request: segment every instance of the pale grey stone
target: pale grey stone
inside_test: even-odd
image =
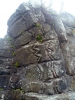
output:
[[[32,39],[32,35],[28,32],[26,32],[22,33],[22,36],[21,36],[17,39],[16,40],[14,43],[15,46],[17,47],[28,44],[31,40]]]

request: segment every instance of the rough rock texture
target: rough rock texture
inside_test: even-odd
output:
[[[4,39],[0,39],[0,100],[75,100],[75,17],[67,13],[63,13],[59,15],[55,14],[52,14],[44,8],[43,7],[35,8],[24,3],[22,3],[18,8],[10,17],[7,23],[8,27],[7,35],[6,35]]]

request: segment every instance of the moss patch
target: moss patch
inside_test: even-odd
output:
[[[43,36],[40,34],[36,36],[36,40],[39,42],[42,42],[43,40]]]
[[[20,63],[19,65],[19,62],[15,62],[14,65],[15,67],[19,67]]]

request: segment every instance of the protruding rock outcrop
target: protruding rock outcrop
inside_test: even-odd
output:
[[[8,29],[7,34],[4,39],[0,39],[0,88],[1,88],[0,92],[0,96],[1,100],[3,100],[3,98],[5,98],[4,100],[74,100],[75,98],[75,92],[74,94],[75,88],[75,63],[74,65],[75,59],[75,46],[74,48],[75,42],[75,35],[74,37],[75,29],[75,22],[75,18],[71,15],[67,13],[62,13],[62,14],[58,16],[57,14],[52,14],[44,8],[42,7],[35,8],[31,6],[31,7],[24,3],[22,3],[18,8],[10,17],[7,23],[8,25]],[[62,16],[68,16],[69,20],[68,18]]]

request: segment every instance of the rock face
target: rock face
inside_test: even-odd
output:
[[[61,15],[51,14],[44,8],[43,7],[35,8],[24,3],[22,3],[18,8],[10,17],[7,23],[8,27],[7,35],[6,35],[4,39],[0,39],[0,100],[75,100],[75,50],[75,17],[67,13],[62,13]]]

